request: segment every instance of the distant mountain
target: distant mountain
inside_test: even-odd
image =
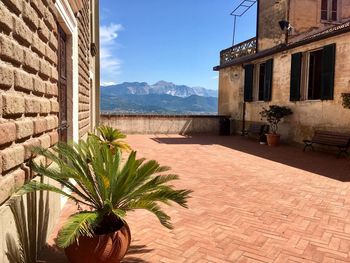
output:
[[[165,95],[163,94],[174,96],[181,97],[185,98],[194,95],[208,97],[218,97],[217,91],[213,90],[209,90],[201,87],[190,87],[183,85],[177,85],[173,83],[164,81],[160,81],[152,85],[145,82],[126,82],[121,84],[104,87],[101,87],[102,93],[110,95],[125,95],[129,94],[136,95],[145,95],[154,94]]]
[[[105,87],[101,87],[101,110],[104,112],[116,112],[126,114],[216,114],[218,106],[217,92],[201,88],[193,88],[182,85],[177,85],[168,82],[160,81],[153,85],[149,85],[144,82],[124,83],[117,85]]]

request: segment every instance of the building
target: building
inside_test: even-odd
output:
[[[262,122],[259,113],[263,108],[274,104],[290,107],[294,113],[291,117],[286,118],[279,131],[285,139],[299,143],[304,139],[311,137],[316,129],[344,132],[350,132],[350,110],[342,104],[350,95],[350,1],[340,0],[258,0],[257,37],[222,51],[220,65],[213,69],[219,71],[219,114],[232,116],[235,121],[236,131],[241,131],[244,124],[247,128],[251,122]]]
[[[85,137],[91,131],[98,121],[99,111],[99,19],[98,0],[0,0],[0,148],[0,251],[0,262],[8,262],[5,254],[6,249],[5,234],[16,235],[16,231],[10,210],[4,204],[15,189],[31,178],[27,162],[31,156],[30,147],[35,146],[50,147],[59,141],[76,141]],[[49,223],[50,227],[54,224],[63,202],[58,196],[50,195],[50,210]],[[41,163],[47,160],[40,159]]]

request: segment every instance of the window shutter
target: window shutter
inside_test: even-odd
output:
[[[245,102],[249,102],[253,101],[253,85],[254,69],[254,65],[252,64],[250,64],[245,66],[245,71],[244,90],[244,100]]]
[[[264,95],[264,101],[271,101],[272,95],[272,91],[273,73],[273,59],[271,59],[266,62],[265,74],[265,78]]]
[[[335,68],[336,46],[336,44],[330,44],[332,45],[325,46],[323,50],[323,54],[322,73],[321,97],[322,100],[333,100],[334,96],[334,86]]]
[[[292,55],[291,67],[291,71],[290,90],[290,101],[300,101],[300,91],[301,83],[302,63],[302,53],[297,53]]]

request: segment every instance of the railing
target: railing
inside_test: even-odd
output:
[[[253,38],[245,41],[229,48],[221,51],[220,54],[220,64],[223,65],[228,63],[238,58],[256,53],[256,37]]]

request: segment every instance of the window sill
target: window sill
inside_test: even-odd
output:
[[[322,20],[320,21],[322,24],[331,25],[338,25],[342,24],[342,22],[338,20],[339,21],[326,20]]]

